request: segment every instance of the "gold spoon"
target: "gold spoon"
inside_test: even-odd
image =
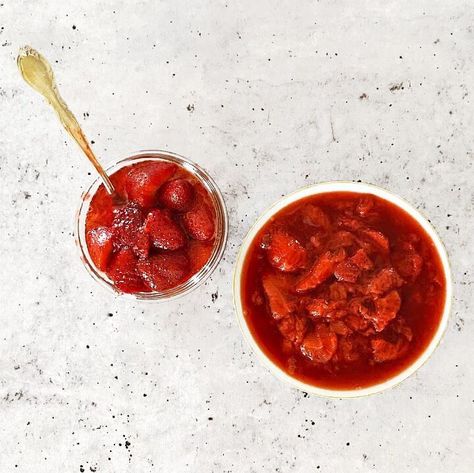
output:
[[[95,156],[77,120],[61,97],[55,83],[53,71],[47,60],[39,53],[34,49],[29,46],[24,46],[19,52],[17,59],[17,64],[21,74],[25,81],[35,90],[45,97],[48,102],[56,112],[62,124],[66,130],[76,141],[99,174],[103,182],[106,189],[110,194],[117,205],[124,203],[125,199],[118,194],[108,175]]]

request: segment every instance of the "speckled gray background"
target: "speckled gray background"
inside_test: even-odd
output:
[[[308,472],[472,472],[474,467],[473,216],[473,153],[474,13],[471,0],[262,1],[123,1],[0,0],[0,415],[0,472]],[[365,399],[328,401],[302,393],[281,384],[259,365],[240,335],[231,304],[231,270],[241,239],[260,212],[280,196],[305,184],[334,179],[359,179],[381,185],[405,197],[429,216],[449,249],[455,280],[455,301],[448,333],[429,363],[394,390]],[[102,160],[109,161],[139,149],[158,147],[176,151],[204,165],[218,181],[229,207],[231,236],[224,260],[210,281],[191,295],[174,303],[149,305],[124,302],[98,287],[81,266],[71,233],[80,195],[93,178],[90,168],[41,99],[21,81],[14,62],[19,45],[33,44],[53,62],[62,93],[78,116]]]

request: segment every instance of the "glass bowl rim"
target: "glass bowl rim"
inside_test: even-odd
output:
[[[150,160],[174,162],[183,167],[190,172],[201,182],[211,195],[214,204],[218,229],[213,251],[207,263],[196,273],[183,283],[173,288],[163,291],[128,293],[123,292],[117,289],[110,280],[107,280],[106,275],[96,267],[92,260],[88,250],[85,231],[85,222],[91,199],[102,182],[100,176],[96,178],[86,190],[82,193],[79,207],[75,214],[74,231],[74,237],[79,256],[85,268],[92,278],[102,286],[106,288],[118,297],[147,302],[161,302],[173,300],[188,294],[202,284],[214,271],[222,259],[228,239],[228,215],[224,199],[219,188],[214,180],[205,169],[190,159],[171,151],[156,149],[148,149],[134,152],[122,158],[108,162],[104,167],[106,171],[113,173],[129,164]]]

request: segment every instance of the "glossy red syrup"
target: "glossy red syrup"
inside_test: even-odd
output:
[[[446,281],[440,257],[430,237],[408,213],[391,203],[373,195],[342,192],[332,192],[305,198],[281,210],[265,225],[254,239],[245,260],[242,276],[242,296],[245,318],[256,341],[271,360],[290,375],[307,383],[330,389],[356,389],[378,384],[398,374],[414,362],[426,348],[439,326],[445,303]]]

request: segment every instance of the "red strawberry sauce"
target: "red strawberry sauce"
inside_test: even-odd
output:
[[[195,176],[182,167],[172,162],[149,160],[123,167],[110,177],[120,195],[126,195],[129,201],[123,206],[116,207],[102,184],[91,200],[86,220],[86,241],[90,256],[99,270],[105,272],[119,290],[129,293],[161,291],[175,287],[185,282],[205,265],[213,252],[216,226],[214,205],[209,192]]]
[[[246,258],[242,275],[242,299],[245,318],[256,341],[271,360],[293,377],[316,386],[332,389],[354,389],[374,385],[393,377],[413,363],[429,344],[439,326],[445,303],[446,281],[440,258],[432,240],[418,223],[407,213],[395,205],[376,196],[345,192],[331,192],[302,199],[281,210],[262,228],[252,243]]]

